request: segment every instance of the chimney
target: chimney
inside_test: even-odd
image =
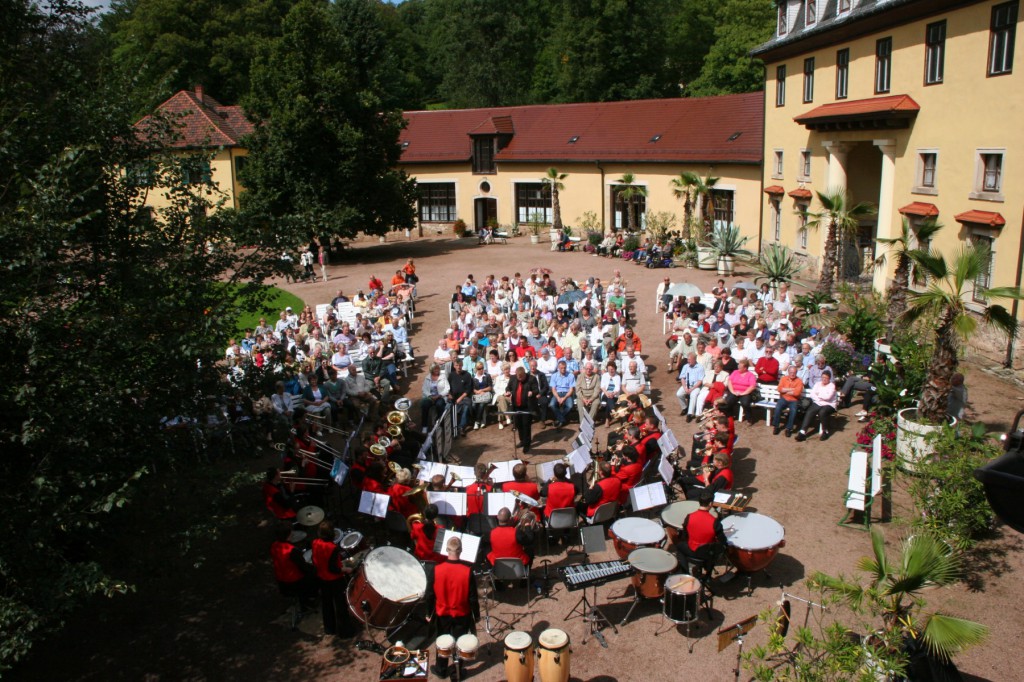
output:
[[[202,104],[204,97],[204,90],[202,85],[197,84],[194,88],[194,92],[196,96]]]

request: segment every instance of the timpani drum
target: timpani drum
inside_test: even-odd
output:
[[[572,651],[568,634],[562,630],[551,628],[543,631],[538,638],[537,653],[540,682],[568,682],[570,676],[571,660]]]
[[[678,568],[678,561],[674,555],[664,550],[656,548],[644,547],[632,551],[628,557],[628,562],[636,572],[632,577],[632,583],[638,596],[646,598],[659,598],[663,596],[666,578]]]
[[[726,551],[730,560],[740,572],[752,573],[764,569],[772,563],[780,548],[785,546],[783,526],[772,518],[758,513],[744,512],[726,517],[722,522],[727,541]]]
[[[687,500],[673,503],[664,508],[661,513],[661,519],[667,535],[669,543],[675,544],[682,526],[683,522],[688,514],[699,509],[699,503],[694,500]]]
[[[401,549],[386,546],[377,548],[366,554],[347,589],[347,598],[350,610],[359,620],[374,628],[389,628],[404,622],[425,594],[427,584],[426,573],[414,556]]]
[[[450,658],[455,647],[455,639],[450,635],[445,634],[440,636],[435,640],[436,656],[439,658]]]
[[[459,659],[463,661],[472,661],[476,659],[477,652],[479,648],[479,639],[474,635],[470,634],[466,634],[459,637],[456,641],[456,649]]]
[[[665,538],[665,530],[657,523],[649,519],[633,517],[616,520],[610,527],[610,533],[616,553],[622,559],[626,559],[633,550],[642,547],[650,547],[661,548]]]
[[[673,574],[668,577],[665,586],[663,609],[663,613],[666,618],[676,623],[690,623],[697,620],[699,612],[699,601],[700,583],[698,579],[690,575],[684,574]]]
[[[532,682],[534,675],[535,660],[534,653],[534,647],[532,638],[528,633],[520,631],[512,631],[504,638],[504,655],[505,677],[508,682]]]

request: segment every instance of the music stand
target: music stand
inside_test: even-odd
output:
[[[499,420],[501,415],[513,416],[513,420],[511,426],[511,432],[513,443],[513,447],[514,455],[513,459],[517,459],[518,448],[517,439],[519,437],[518,430],[515,419],[515,417],[522,415],[532,415],[532,413],[528,411],[523,411],[509,410],[511,411],[498,412]]]
[[[754,615],[725,628],[720,628],[718,632],[718,651],[721,652],[726,648],[735,640],[738,644],[736,666],[733,671],[735,678],[735,682],[739,682],[741,669],[742,652],[745,634],[752,630],[757,622],[757,615]]]

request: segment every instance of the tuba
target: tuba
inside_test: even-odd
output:
[[[427,495],[427,482],[423,481],[418,481],[416,485],[402,495],[408,498],[419,509],[420,515],[424,511],[429,502]]]

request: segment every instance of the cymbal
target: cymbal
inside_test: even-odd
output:
[[[300,524],[304,526],[317,526],[324,518],[325,514],[322,508],[310,505],[299,509],[297,513],[297,519]]]

